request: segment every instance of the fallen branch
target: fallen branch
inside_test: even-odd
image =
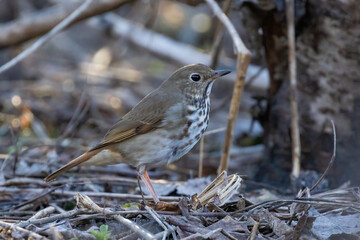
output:
[[[79,193],[85,195],[92,197],[105,197],[109,198],[126,199],[131,199],[142,200],[142,196],[141,195],[131,194],[111,193],[99,192],[81,192]],[[80,192],[71,191],[63,191],[59,190],[53,192],[54,195],[69,196],[74,196]],[[182,198],[180,197],[161,196],[158,198],[162,201],[178,201]],[[143,197],[147,200],[152,200],[152,196],[145,196]]]
[[[23,228],[7,222],[0,221],[0,227],[5,229],[4,234],[2,230],[0,231],[1,233],[0,237],[4,237],[9,234],[10,235],[8,239],[12,239],[12,232],[17,232],[21,235],[22,239],[29,239],[42,240],[49,239],[36,233]],[[14,238],[19,239],[20,239],[18,235],[18,234],[16,234],[17,236]]]
[[[120,215],[116,215],[112,217],[119,222],[123,224],[133,231],[140,235],[142,239],[148,239],[146,240],[155,239],[155,236],[144,229],[140,226],[133,222],[125,218]],[[76,197],[75,197],[79,205],[95,212],[100,213],[109,213],[113,212],[108,209],[99,207],[98,205],[91,200],[88,196],[81,194],[77,194]]]
[[[190,45],[179,42],[161,34],[150,31],[126,19],[114,14],[110,13],[104,16],[103,20],[107,21],[112,27],[112,33],[117,36],[126,38],[130,42],[155,54],[177,62],[183,65],[198,63],[202,63],[207,65],[211,65],[211,56],[200,51]],[[258,74],[258,79],[262,81],[254,81],[248,91],[265,91],[268,87],[268,81],[269,77],[267,71],[263,71],[259,74],[260,67],[254,65],[250,65],[247,71],[250,80],[253,75]],[[231,73],[225,76],[224,76],[222,80],[233,82],[235,75]],[[235,61],[223,61],[222,64],[228,66],[235,66]],[[93,24],[101,27],[103,25],[91,23]],[[171,52],[167,50],[171,48]]]
[[[50,185],[46,183],[41,179],[39,179],[24,177],[14,177],[16,178],[9,179],[2,183],[0,183],[0,186],[13,186],[24,185],[28,185],[32,184],[36,185],[40,187],[47,187]]]
[[[4,72],[15,65],[34,52],[43,45],[64,29],[77,18],[80,14],[84,12],[92,2],[94,0],[86,0],[68,16],[53,28],[51,31],[44,35],[36,41],[28,48],[19,54],[14,58],[0,67],[0,74]]]
[[[142,200],[142,196],[141,195],[133,194],[115,193],[97,192],[89,192],[83,191],[79,192],[73,191],[65,191],[54,188],[45,193],[44,194],[42,189],[31,188],[21,189],[17,189],[0,187],[0,193],[4,192],[8,193],[12,193],[25,192],[23,191],[34,193],[41,193],[42,195],[36,198],[36,199],[50,193],[50,191],[52,195],[65,196],[74,196],[78,194],[79,193],[92,197],[104,197],[118,199],[127,199]],[[159,196],[160,200],[169,202],[173,201],[178,202],[183,197]],[[144,196],[146,200],[152,200],[152,196]],[[28,202],[27,200],[26,205]],[[25,204],[20,204],[23,205]]]
[[[38,219],[44,218],[45,217],[49,215],[54,212],[55,212],[55,208],[51,206],[41,210],[34,215],[29,219],[27,220],[32,221]]]
[[[75,209],[70,211],[55,215],[44,218],[32,220],[28,220],[17,224],[18,227],[24,227],[24,228],[30,225],[40,225],[53,222],[56,221],[69,218],[85,212],[83,210]]]
[[[250,52],[243,43],[239,35],[233,25],[228,18],[222,11],[217,3],[213,0],[205,0],[211,8],[214,13],[223,24],[228,31],[234,43],[235,49],[237,56],[237,75],[230,107],[226,132],[225,137],[225,141],[223,149],[223,156],[222,154],[220,165],[218,169],[218,175],[222,172],[227,170],[230,153],[230,149],[232,144],[235,123],[237,117],[244,86],[247,69],[250,63]]]
[[[31,39],[42,35],[54,28],[54,27],[74,10],[82,1],[64,1],[64,2],[55,6],[44,9],[33,14],[27,15],[19,19],[0,25],[0,49],[8,47],[22,43]],[[90,4],[91,5],[75,18],[69,25],[71,25],[82,20],[113,10],[131,1],[129,0],[97,0]]]

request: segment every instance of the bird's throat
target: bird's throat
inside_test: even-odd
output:
[[[206,108],[206,104],[207,100],[209,103],[210,99],[210,95],[213,84],[213,81],[207,84],[203,90],[196,93],[190,94],[185,94],[188,105],[190,105],[196,108],[197,109]]]

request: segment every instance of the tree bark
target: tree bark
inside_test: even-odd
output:
[[[334,166],[329,174],[330,183],[335,186],[350,180],[357,186],[360,182],[360,175],[358,171],[360,167],[360,56],[360,6],[356,0],[311,0],[303,1],[297,0],[295,4],[296,22],[296,39],[299,118],[302,150],[302,170],[311,169],[322,173],[329,162],[332,152],[332,144],[331,125],[328,120],[333,119],[337,127],[338,143],[338,150]],[[291,169],[291,148],[289,95],[290,87],[288,79],[286,25],[285,10],[281,0],[273,0],[277,8],[261,14],[263,21],[263,40],[271,81],[267,118],[265,125],[265,141],[268,151],[261,169],[258,174],[259,179],[272,183],[288,183]]]

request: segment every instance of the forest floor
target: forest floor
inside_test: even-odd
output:
[[[157,239],[311,239],[359,239],[360,199],[360,188],[343,187],[333,190],[319,191],[309,188],[304,188],[294,195],[285,194],[284,192],[263,188],[251,191],[244,191],[247,181],[236,174],[231,175],[223,174],[211,183],[212,177],[194,178],[184,181],[164,181],[182,173],[165,170],[150,171],[150,177],[154,178],[154,186],[162,201],[155,205],[147,194],[143,200],[137,184],[136,171],[125,165],[119,165],[108,167],[82,167],[74,170],[50,184],[43,182],[43,173],[48,166],[44,165],[39,156],[46,153],[53,170],[60,165],[53,160],[57,158],[55,150],[52,146],[33,147],[17,155],[17,160],[8,161],[3,168],[2,181],[0,185],[0,237],[6,239]],[[16,176],[5,179],[5,175],[12,174],[15,166]],[[64,153],[58,157],[65,158]]]
[[[316,184],[321,175],[316,177],[311,184],[305,183],[287,191],[265,183],[257,183],[252,180],[260,165],[264,147],[261,143],[262,129],[259,123],[252,121],[251,110],[260,105],[254,96],[261,100],[267,88],[263,86],[248,93],[246,85],[234,134],[235,140],[231,152],[228,174],[223,174],[212,185],[219,162],[233,84],[232,80],[226,79],[216,82],[212,93],[209,134],[205,136],[203,177],[198,178],[199,145],[176,164],[149,172],[161,202],[155,205],[145,192],[145,203],[139,191],[136,170],[124,164],[102,167],[78,167],[53,182],[45,183],[42,178],[96,144],[110,126],[180,66],[167,60],[157,58],[147,50],[127,47],[127,39],[112,39],[105,35],[103,28],[97,30],[88,23],[70,28],[16,67],[9,70],[0,83],[0,238],[9,239],[222,239],[360,239],[360,189],[346,184],[333,190]],[[80,30],[84,39],[79,38]]]

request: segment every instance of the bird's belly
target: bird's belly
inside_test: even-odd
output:
[[[137,167],[141,165],[146,165],[151,167],[165,165],[177,160],[190,151],[199,140],[207,128],[208,118],[205,111],[202,115],[199,113],[188,117],[188,121],[184,124],[169,128],[163,127],[120,143],[116,146],[119,151],[124,156],[125,162],[134,166]]]
[[[82,165],[82,166],[101,165],[107,165],[116,164],[121,162],[124,160],[122,155],[118,152],[109,150],[110,149],[105,149],[103,150],[92,157],[80,165]]]
[[[120,152],[124,155],[125,162],[136,167],[143,165],[157,166],[160,165],[166,165],[167,159],[171,156],[173,139],[172,138],[172,132],[170,132],[166,129],[161,128],[133,138],[126,141],[120,143],[116,146]]]

